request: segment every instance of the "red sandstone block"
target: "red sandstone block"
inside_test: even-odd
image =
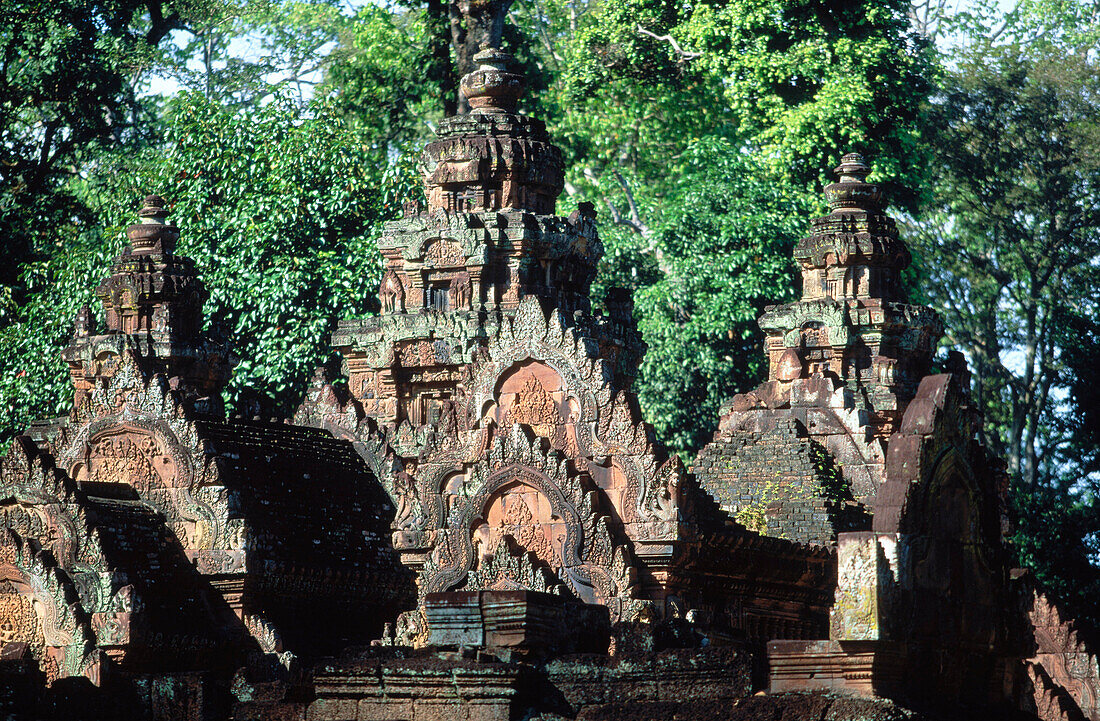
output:
[[[357,711],[357,721],[413,721],[413,709],[411,701],[386,701],[375,699],[365,699],[359,701]]]
[[[488,704],[471,703],[468,708],[469,721],[510,721],[509,705],[500,703]]]
[[[886,483],[879,487],[875,501],[875,508],[887,506],[902,506],[908,495],[909,485],[902,483]]]
[[[901,515],[902,506],[880,506],[876,504],[872,527],[875,532],[879,532],[892,533],[897,531]]]
[[[932,399],[926,398],[916,398],[911,402],[906,410],[900,429],[900,433],[927,435],[932,433],[937,409],[936,403]]]
[[[357,717],[356,701],[349,699],[319,699],[309,706],[306,715],[307,721],[355,721]]]
[[[909,481],[918,478],[922,437],[913,435],[898,434],[894,436],[890,441],[885,470],[887,479],[897,481]]]
[[[470,721],[468,705],[463,702],[454,701],[439,703],[428,703],[421,701],[413,705],[413,714],[412,721]]]

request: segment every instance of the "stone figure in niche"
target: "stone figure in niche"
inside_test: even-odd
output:
[[[531,377],[516,395],[507,420],[511,423],[521,423],[529,426],[539,435],[548,437],[559,419],[557,407],[552,396],[535,377]]]
[[[387,313],[401,313],[405,312],[405,292],[403,286],[397,274],[390,270],[386,274],[383,280],[381,292],[382,299],[383,311]]]
[[[451,284],[452,306],[457,309],[462,309],[469,308],[471,303],[471,281],[468,273],[460,273]]]
[[[82,338],[87,337],[92,334],[95,327],[95,320],[88,305],[83,305],[74,318],[74,338]]]
[[[493,534],[488,524],[483,520],[478,523],[472,533],[472,542],[474,547],[476,568],[481,568],[487,564],[491,563],[494,555],[495,548],[493,542]]]
[[[414,474],[416,470],[416,463],[408,460],[403,470],[395,475],[395,487],[397,507],[393,526],[400,531],[416,531],[423,530],[426,520],[420,505],[415,486],[416,482]]]
[[[442,496],[444,517],[449,519],[455,498],[465,494],[465,475],[461,473],[456,473],[447,480],[442,490]]]
[[[443,399],[440,403],[438,424],[440,433],[446,436],[453,434],[458,431],[458,415],[456,405],[454,401],[449,399]]]

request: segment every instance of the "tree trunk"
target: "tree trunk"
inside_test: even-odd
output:
[[[451,62],[450,51],[449,22],[443,0],[428,0],[427,7],[431,48],[432,65],[428,70],[428,77],[432,79],[437,87],[445,116],[455,115],[458,108],[458,89],[457,76]]]
[[[505,19],[513,0],[451,0],[449,7],[451,38],[455,52],[457,76],[460,78],[476,68],[472,57],[484,46],[500,47]],[[458,112],[464,114],[469,112],[469,107],[464,97],[458,97]]]

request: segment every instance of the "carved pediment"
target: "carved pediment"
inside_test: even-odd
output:
[[[460,267],[465,265],[466,256],[460,243],[444,239],[435,239],[426,244],[422,252],[424,265],[430,267]]]
[[[139,493],[144,494],[155,488],[171,488],[179,485],[180,479],[178,454],[172,452],[169,441],[147,428],[127,424],[101,432],[89,439],[85,457],[71,468],[71,475],[78,481],[87,481],[99,483],[123,483],[136,489]]]

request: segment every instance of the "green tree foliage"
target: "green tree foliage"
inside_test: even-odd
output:
[[[136,123],[147,118],[130,82],[148,64],[152,49],[176,22],[169,3],[128,0],[101,2],[97,0],[6,0],[0,25],[0,206],[0,312],[0,324],[7,322],[26,289],[18,280],[20,266],[49,252],[62,235],[70,240],[97,222],[66,188],[67,181],[102,148],[122,144],[134,136]],[[138,14],[148,7],[154,11],[149,17]]]
[[[922,154],[916,124],[919,105],[929,92],[932,68],[924,39],[908,31],[908,3],[903,0],[865,0],[858,2],[828,3],[813,1],[702,3],[683,26],[682,35],[700,54],[697,63],[722,78],[727,102],[736,114],[740,134],[750,139],[778,174],[805,183],[833,182],[829,171],[839,155],[856,149],[874,158],[877,179],[891,184],[895,201],[908,200],[919,185]]]
[[[338,0],[230,0],[216,3],[205,0],[197,3],[186,3],[179,17],[173,42],[161,44],[156,55],[156,66],[160,77],[227,105],[253,105],[270,100],[274,95],[292,93],[301,99],[309,96],[313,87],[319,83],[330,58],[329,50],[352,22],[340,12]]]
[[[965,13],[941,22],[955,35],[947,72],[924,123],[935,158],[931,194],[908,235],[929,279],[924,293],[944,316],[948,342],[966,352],[974,373],[974,395],[986,421],[984,441],[1007,460],[1011,474],[1010,505],[1015,529],[1011,539],[1018,563],[1032,569],[1041,584],[1060,599],[1066,610],[1100,628],[1094,601],[1100,578],[1097,560],[1100,514],[1097,484],[1100,467],[1100,427],[1096,413],[1098,380],[1092,359],[1100,348],[1094,277],[1100,253],[1100,158],[1095,151],[1100,131],[1100,70],[1093,50],[1098,28],[1095,6],[1058,0],[1023,0],[1007,14],[994,3],[974,3]]]
[[[545,64],[562,68],[546,102],[556,140],[564,146],[571,170],[566,190],[577,197],[600,198],[607,211],[601,229],[608,252],[604,282],[625,283],[637,291],[637,315],[650,348],[637,388],[648,418],[674,449],[691,456],[716,425],[718,404],[734,392],[750,389],[762,368],[756,317],[763,302],[791,298],[790,246],[820,205],[821,189],[842,154],[857,149],[873,159],[876,178],[909,206],[922,184],[918,107],[929,91],[934,67],[925,41],[907,31],[906,3],[890,0],[844,3],[740,1],[686,5],[659,0],[617,0],[586,9],[573,28],[554,38],[538,30]],[[728,259],[725,251],[741,247],[755,262]],[[684,412],[685,398],[701,412]],[[664,247],[672,237],[680,237],[671,251]]]
[[[576,38],[567,76],[574,94],[591,93],[611,101],[632,87],[619,82],[634,78],[638,117],[647,118],[645,87],[659,93],[655,80],[694,90],[693,102],[683,112],[684,119],[701,104],[722,104],[723,132],[766,160],[773,174],[807,185],[831,182],[828,171],[844,152],[858,150],[875,158],[877,177],[911,193],[921,176],[917,171],[923,156],[917,126],[919,104],[930,92],[933,68],[926,40],[907,30],[907,3],[897,0],[868,0],[844,3],[796,1],[702,3],[688,6],[656,0],[625,0],[609,3]]]
[[[1044,440],[1055,448],[1060,461],[1051,472],[1042,474],[1040,484],[1033,488],[1017,482],[1011,489],[1010,504],[1014,527],[1011,541],[1019,565],[1033,570],[1040,584],[1058,599],[1068,614],[1086,624],[1085,628],[1095,632],[1100,629],[1100,614],[1095,601],[1100,588],[1100,487],[1100,371],[1094,360],[1100,352],[1100,323],[1096,298],[1077,302],[1072,309],[1060,308],[1054,321],[1054,345],[1059,349],[1070,396],[1057,399],[1061,407],[1044,430]]]
[[[1100,572],[1095,563],[1100,550],[1100,505],[1095,488],[1068,494],[1064,488],[1043,488],[1031,493],[1012,493],[1010,510],[1014,519],[1014,532],[1010,539],[1019,565],[1032,571],[1040,586],[1057,600],[1067,616],[1084,623],[1084,628],[1093,632],[1100,627],[1100,615],[1095,602],[1100,589]]]
[[[68,395],[66,374],[56,351],[65,344],[73,315],[82,303],[96,303],[91,294],[124,242],[121,231],[133,219],[138,198],[156,191],[170,200],[173,220],[182,230],[178,251],[194,259],[211,296],[205,308],[209,324],[224,326],[240,359],[227,394],[231,405],[260,400],[268,413],[286,413],[296,407],[311,369],[327,356],[327,337],[337,318],[373,310],[381,264],[374,241],[380,220],[397,212],[401,199],[413,191],[407,166],[378,166],[360,152],[357,136],[349,131],[326,102],[304,108],[283,100],[243,113],[194,95],[184,95],[171,104],[165,116],[165,145],[133,156],[112,157],[79,192],[99,216],[112,219],[105,235],[85,234],[27,274],[28,285],[41,290],[24,309],[19,322],[0,332],[0,366],[19,370],[0,376],[0,393],[7,403],[0,410],[0,433],[18,431],[30,418],[65,409]]]
[[[637,386],[648,419],[660,429],[662,441],[677,449],[697,449],[707,442],[722,401],[751,387],[767,369],[756,322],[766,304],[793,300],[795,269],[790,255],[810,208],[792,185],[771,181],[760,159],[743,154],[728,141],[712,139],[695,143],[684,151],[689,171],[677,176],[654,214],[656,220],[649,239],[620,230],[606,233],[613,254],[608,271],[622,274],[603,281],[635,289],[636,315],[649,348]]]
[[[987,442],[1008,461],[1010,472],[1031,490],[1047,481],[1065,461],[1049,431],[1061,408],[1054,395],[1069,381],[1057,342],[1060,318],[1094,293],[1094,262],[1100,255],[1100,157],[1094,151],[1100,136],[1100,68],[1087,58],[1006,46],[968,50],[933,107],[928,125],[937,154],[934,199],[922,213],[914,239],[933,279],[926,292],[945,317],[949,342],[967,352],[975,373],[975,396],[986,417]]]
[[[383,159],[396,147],[408,147],[430,135],[431,124],[442,117],[444,108],[438,84],[444,69],[435,68],[434,47],[429,17],[425,11],[396,8],[392,11],[372,5],[364,5],[341,34],[339,46],[334,51],[326,70],[322,92],[332,97],[334,105],[349,124],[359,131],[370,152]]]

